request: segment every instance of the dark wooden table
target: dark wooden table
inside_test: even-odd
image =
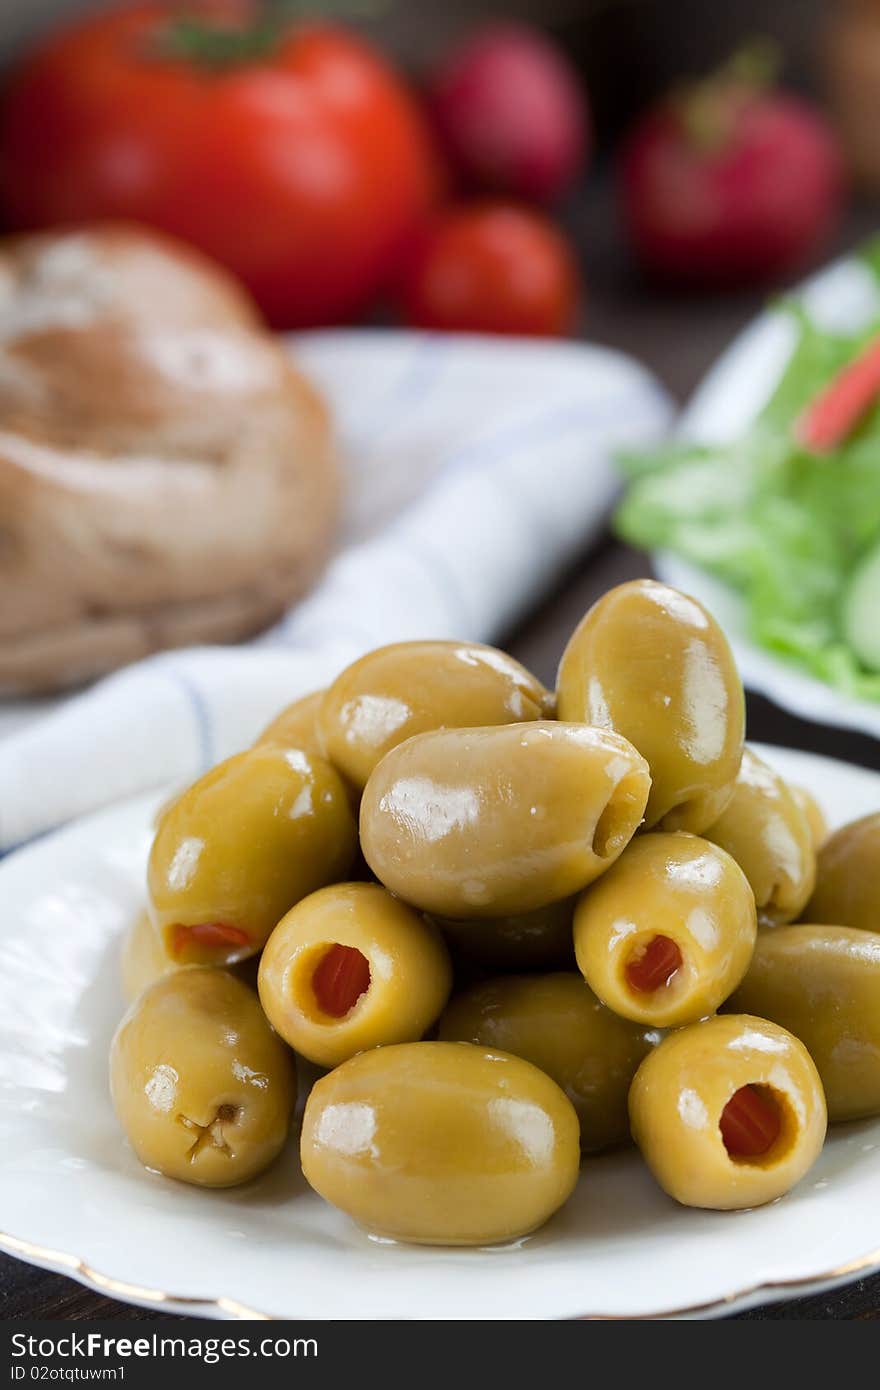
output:
[[[607,190],[601,183],[582,208],[571,215],[572,228],[582,249],[589,293],[584,320],[585,335],[641,358],[680,401],[686,399],[715,357],[762,305],[761,294],[683,298],[649,289],[636,281],[622,251]],[[647,557],[616,542],[609,534],[596,546],[582,555],[551,596],[506,641],[511,651],[542,678],[551,683],[567,636],[589,604],[614,583],[649,572]],[[0,1316],[7,1318],[122,1318],[161,1319],[164,1315],[116,1303],[63,1277],[38,1270],[0,1254]],[[749,696],[749,737],[824,753],[880,770],[880,742],[859,735],[811,724],[785,713],[761,698]],[[878,1275],[830,1293],[778,1303],[736,1316],[742,1319],[847,1319],[880,1318],[880,1279]],[[839,249],[846,249],[880,226],[880,209],[854,208],[839,236]]]

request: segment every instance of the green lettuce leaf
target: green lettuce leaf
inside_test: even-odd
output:
[[[830,334],[811,321],[800,304],[790,301],[782,307],[797,323],[797,344],[770,402],[742,437],[729,445],[709,447],[674,441],[652,451],[622,456],[619,466],[629,485],[614,519],[618,535],[637,546],[672,550],[736,588],[745,600],[751,634],[756,642],[849,694],[880,701],[880,672],[866,670],[846,641],[843,611],[851,578],[862,559],[880,543],[880,405],[871,411],[844,445],[828,455],[812,455],[797,444],[792,427],[800,415],[834,376],[880,333],[880,320],[854,335]],[[880,279],[880,237],[862,253]]]

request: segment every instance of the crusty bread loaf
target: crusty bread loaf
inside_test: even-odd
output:
[[[76,684],[165,646],[239,639],[267,625],[311,582],[327,553],[337,511],[338,481],[326,408],[260,323],[247,297],[226,275],[187,249],[133,228],[99,227],[86,231],[12,239],[0,248],[0,693],[48,690]]]

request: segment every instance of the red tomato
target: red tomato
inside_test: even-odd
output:
[[[242,277],[274,323],[290,327],[343,320],[368,304],[435,197],[436,171],[430,144],[414,101],[394,73],[367,44],[342,29],[321,25],[286,27],[263,51],[212,62],[194,43],[170,53],[167,37],[183,6],[153,1],[86,19],[52,38],[35,52],[10,86],[0,133],[3,202],[10,220],[20,228],[120,217],[143,221],[191,241]],[[255,24],[255,10],[235,0],[217,0],[197,10],[208,38]]]
[[[561,232],[546,218],[512,204],[493,203],[453,208],[440,216],[415,250],[404,278],[401,298],[404,315],[409,323],[424,328],[540,336],[565,334],[573,329],[579,297],[579,276],[572,251]]]

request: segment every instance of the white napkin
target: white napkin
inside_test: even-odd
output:
[[[360,330],[301,335],[292,342],[297,362],[325,393],[336,415],[349,499],[339,551],[313,592],[255,644],[168,652],[136,664],[61,702],[0,707],[0,853],[114,799],[168,783],[189,781],[214,762],[246,746],[284,704],[325,684],[352,659],[377,644],[421,637],[490,640],[505,630],[600,529],[615,494],[614,450],[655,440],[671,423],[671,403],[640,366],[613,351],[585,345]]]

